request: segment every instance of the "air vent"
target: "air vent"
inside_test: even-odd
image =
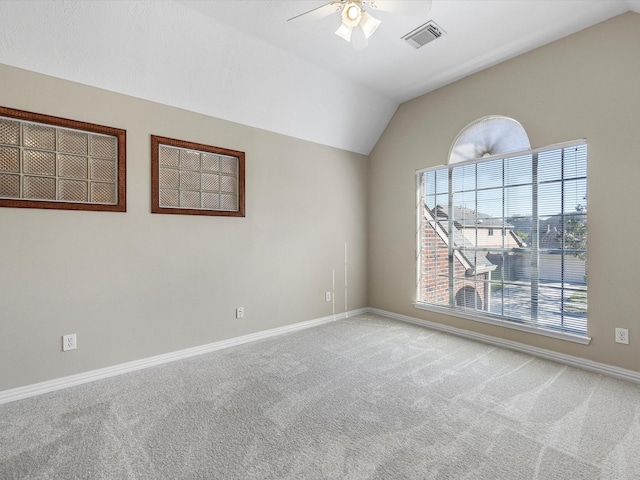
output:
[[[430,21],[402,37],[408,44],[417,49],[429,43],[447,33],[439,27],[434,21]]]

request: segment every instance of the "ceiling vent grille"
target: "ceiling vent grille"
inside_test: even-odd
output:
[[[417,49],[435,40],[445,34],[447,33],[439,27],[435,22],[430,21],[402,37],[408,44]]]

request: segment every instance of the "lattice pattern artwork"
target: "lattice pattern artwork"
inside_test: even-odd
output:
[[[159,208],[209,210],[229,212],[239,212],[240,203],[241,158],[235,156],[208,152],[187,148],[182,148],[172,145],[158,144],[157,159],[157,200]]]
[[[9,175],[0,173],[0,197],[13,198],[19,198],[20,194],[20,177],[17,175]]]
[[[0,147],[0,171],[9,172],[19,172],[19,166],[20,150],[17,148],[4,147]]]
[[[114,136],[88,132],[0,116],[0,199],[21,199],[108,205],[115,205],[118,201],[118,138]]]

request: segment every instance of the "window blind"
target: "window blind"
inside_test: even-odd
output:
[[[503,156],[492,157],[418,171],[418,303],[443,307],[457,311],[571,333],[587,334],[587,144],[581,141]]]

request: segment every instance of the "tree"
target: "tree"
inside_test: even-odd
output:
[[[564,231],[564,236],[565,248],[572,250],[582,250],[571,254],[583,260],[586,260],[587,238],[587,227],[586,218],[587,210],[586,205],[580,204],[576,206],[576,214],[569,216],[566,221]],[[559,236],[558,240],[561,240],[560,235]]]
[[[524,244],[526,245],[528,241],[530,235],[531,234],[519,231],[518,231],[513,232],[518,236],[523,243]]]

